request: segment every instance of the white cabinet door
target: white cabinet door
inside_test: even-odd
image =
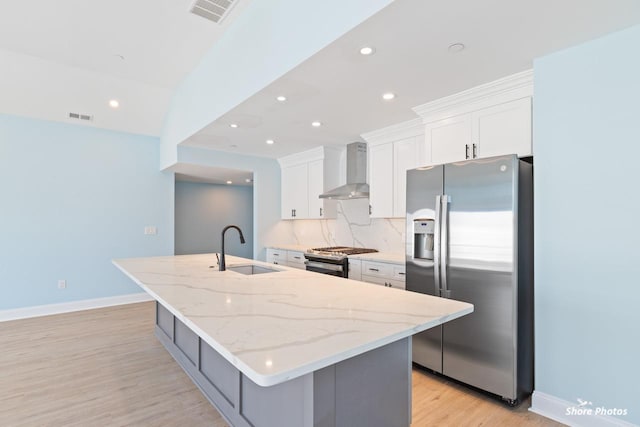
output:
[[[412,137],[406,139],[397,141],[393,143],[393,164],[394,180],[393,203],[393,217],[405,217],[406,213],[406,171],[414,168],[418,166],[418,144],[417,137]]]
[[[281,207],[281,215],[282,219],[308,218],[308,164],[301,164],[282,169],[282,174],[281,178],[282,182]]]
[[[348,274],[348,278],[351,279],[360,281],[362,277],[361,272],[362,274],[362,264],[361,260],[357,259],[349,259],[348,262],[348,267],[349,269]]]
[[[324,182],[324,160],[321,159],[308,163],[308,218],[315,219],[323,218],[324,212],[323,210],[324,206],[323,200],[318,197],[324,192],[323,184]]]
[[[393,217],[393,143],[387,143],[369,147],[369,174],[371,217],[380,218],[389,217]]]
[[[480,110],[472,113],[471,118],[473,126],[472,132],[473,148],[476,152],[475,158],[483,158],[508,154],[516,154],[520,157],[525,156],[530,156],[532,151],[531,110],[531,98],[525,98],[501,104]]]
[[[431,152],[430,164],[440,164],[454,162],[471,158],[472,150],[471,131],[472,127],[470,113],[458,116],[452,117],[434,122],[425,125],[425,141]]]

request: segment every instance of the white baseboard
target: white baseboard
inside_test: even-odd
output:
[[[150,301],[154,299],[145,292],[139,293],[85,300],[54,304],[35,306],[16,309],[0,310],[0,322],[65,313],[99,308],[120,305]]]
[[[570,402],[538,391],[534,391],[532,397],[532,403],[529,410],[535,413],[562,423],[572,427],[637,427],[637,425],[612,416],[591,414],[573,415],[567,414],[568,408],[577,407],[578,402]],[[592,406],[584,406],[585,410]],[[597,408],[593,408],[594,413]]]

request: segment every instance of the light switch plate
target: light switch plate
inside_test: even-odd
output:
[[[157,235],[157,227],[153,226],[146,226],[144,230],[144,234],[147,235]]]

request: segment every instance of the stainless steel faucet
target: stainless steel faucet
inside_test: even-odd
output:
[[[225,254],[225,234],[228,229],[233,228],[238,229],[241,244],[246,244],[245,239],[241,230],[238,226],[234,225],[227,225],[223,230],[221,234],[221,251],[219,259],[219,271],[226,271]]]

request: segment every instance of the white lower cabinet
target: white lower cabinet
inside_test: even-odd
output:
[[[306,269],[304,262],[305,260],[303,252],[297,251],[291,251],[274,248],[267,248],[266,255],[266,261],[269,263],[302,269]]]
[[[405,278],[405,266],[401,264],[367,261],[362,261],[361,274],[361,280],[365,282],[401,289],[406,289]]]
[[[361,281],[362,269],[362,261],[358,259],[349,259],[348,262],[348,269],[349,267],[348,278],[351,279]]]

